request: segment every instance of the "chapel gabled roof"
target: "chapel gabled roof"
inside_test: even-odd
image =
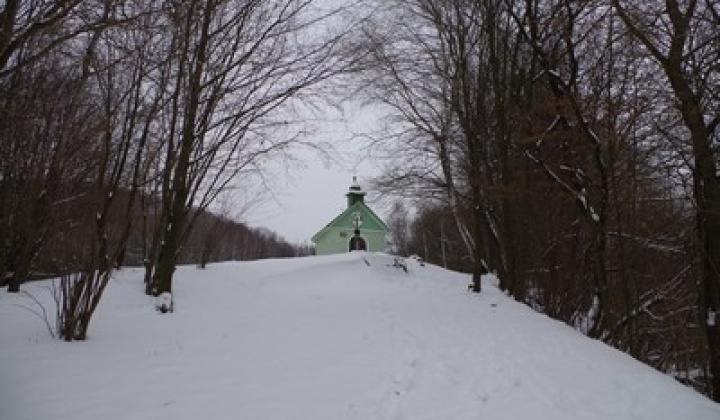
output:
[[[322,236],[331,228],[339,222],[343,217],[356,211],[361,208],[379,225],[380,225],[385,232],[389,231],[389,228],[381,218],[375,214],[375,212],[371,209],[362,201],[359,201],[347,208],[313,236],[311,239],[312,242],[315,242]]]

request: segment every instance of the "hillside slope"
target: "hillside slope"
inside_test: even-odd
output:
[[[466,292],[467,276],[428,266],[411,265],[409,274],[388,266],[392,260],[384,255],[357,253],[324,257],[215,264],[202,271],[190,266],[177,269],[175,314],[159,315],[142,291],[142,271],[135,269],[122,270],[111,284],[91,328],[89,342],[69,344],[51,340],[43,323],[26,309],[34,306],[30,298],[0,293],[0,420],[70,419],[77,420],[206,419],[411,420],[529,419],[567,420],[720,419],[720,406],[623,354],[510,300],[488,283],[480,296]],[[25,286],[52,311],[47,282]]]

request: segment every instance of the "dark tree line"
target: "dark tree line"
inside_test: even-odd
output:
[[[611,0],[495,0],[479,2],[460,0],[399,0],[377,3],[376,19],[365,28],[366,44],[374,66],[361,81],[367,101],[382,103],[391,113],[378,143],[389,155],[386,174],[377,180],[377,186],[389,193],[401,193],[419,203],[402,248],[443,265],[473,273],[473,291],[481,291],[480,275],[489,270],[498,274],[500,285],[508,294],[702,390],[720,401],[720,337],[717,315],[720,304],[720,272],[716,262],[718,161],[717,146],[720,133],[719,10],[712,1],[627,2]]]
[[[195,264],[202,268],[211,262],[232,261],[245,261],[270,258],[282,258],[314,255],[314,249],[310,246],[290,243],[276,233],[263,228],[254,228],[225,216],[206,211],[201,214],[192,214],[196,219],[195,224],[178,259],[178,264]],[[61,276],[74,270],[84,269],[86,246],[85,237],[91,233],[89,228],[82,225],[92,216],[82,209],[92,207],[84,202],[91,192],[82,192],[82,197],[77,197],[67,203],[62,220],[73,228],[62,230],[62,235],[52,235],[42,242],[42,246],[29,266],[25,279],[37,279]],[[144,266],[147,262],[146,256],[151,245],[146,229],[142,229],[142,223],[133,224],[125,244],[122,249],[122,254],[116,261],[116,268]],[[108,221],[111,226],[109,240],[113,248],[118,246],[114,243],[121,240],[119,233],[125,218],[113,213]],[[132,219],[141,220],[144,212],[137,203],[131,210]],[[0,282],[0,286],[5,286],[14,276],[6,271]],[[127,205],[128,192],[120,190],[117,199]],[[144,197],[147,207],[145,211],[152,211],[152,199]],[[5,250],[7,255],[14,256],[13,249]]]

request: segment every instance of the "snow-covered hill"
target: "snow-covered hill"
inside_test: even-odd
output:
[[[37,308],[30,298],[0,293],[0,420],[143,420],[150,419],[197,420],[388,420],[488,420],[492,419],[603,420],[720,420],[720,406],[623,354],[508,299],[488,283],[480,296],[466,292],[467,276],[411,262],[408,273],[387,266],[393,261],[386,255],[355,253],[335,256],[210,265],[205,271],[185,266],[178,270],[175,283],[176,313],[159,315],[143,292],[141,270],[123,269],[112,283],[92,325],[88,342],[68,344],[50,339],[44,324],[26,308]],[[37,283],[24,286],[52,312],[48,283]]]

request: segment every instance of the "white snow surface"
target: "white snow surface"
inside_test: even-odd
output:
[[[88,342],[65,343],[51,338],[44,323],[27,309],[37,307],[28,296],[0,293],[0,420],[144,420],[149,419],[198,420],[246,419],[251,420],[499,420],[503,419],[596,420],[719,420],[720,406],[670,378],[599,342],[587,338],[563,324],[536,313],[502,294],[487,277],[481,295],[467,292],[468,276],[408,260],[409,273],[389,267],[393,258],[383,254],[353,253],[332,256],[209,265],[204,271],[190,266],[177,269],[174,287],[175,313],[156,313],[152,300],[143,294],[141,269],[122,269],[111,282],[91,326]],[[53,313],[48,281],[23,286]]]

